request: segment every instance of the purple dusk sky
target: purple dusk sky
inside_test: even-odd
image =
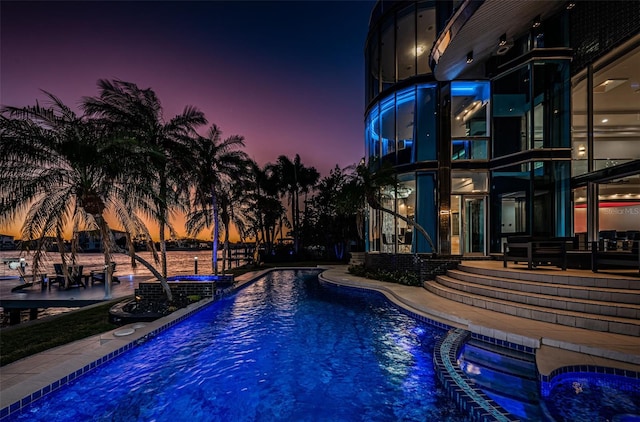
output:
[[[363,50],[373,1],[180,1],[92,1],[4,1],[0,3],[1,26],[0,104],[16,106],[30,105],[44,98],[40,90],[46,90],[58,96],[68,105],[75,106],[83,96],[97,95],[97,79],[120,79],[153,89],[162,101],[166,120],[180,113],[186,104],[202,109],[208,120],[221,128],[225,137],[237,134],[245,137],[247,151],[261,166],[283,154],[293,158],[297,152],[306,166],[314,166],[325,177],[335,165],[344,167],[357,162],[364,155],[363,136]]]

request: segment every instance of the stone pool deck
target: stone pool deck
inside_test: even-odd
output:
[[[447,325],[516,344],[537,348],[536,356],[540,374],[546,375],[559,368],[569,366],[609,367],[629,371],[640,372],[640,338],[636,337],[594,331],[529,320],[469,306],[434,295],[423,288],[398,285],[353,276],[347,272],[347,266],[336,266],[325,269],[320,278],[332,284],[379,290],[396,304],[424,317]],[[66,382],[127,351],[138,343],[187,317],[210,302],[202,301],[159,320],[141,325],[130,324],[111,331],[43,352],[0,368],[0,419],[44,394],[59,387],[60,382]],[[239,286],[248,283],[263,275],[264,271],[244,275],[235,279]]]

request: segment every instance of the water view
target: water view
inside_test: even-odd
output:
[[[169,275],[186,274],[194,274],[197,257],[198,272],[204,274],[212,273],[212,250],[192,250],[188,251],[167,251],[167,266]],[[112,259],[117,265],[116,276],[152,276],[151,272],[139,262],[134,269],[131,264],[131,258],[124,254],[113,254]],[[88,274],[91,270],[101,270],[104,266],[104,255],[100,253],[79,253],[76,264],[84,266],[83,271]],[[14,250],[12,251],[0,251],[0,263],[7,259],[23,257],[27,262],[26,273],[31,274],[33,255]],[[48,252],[39,273],[54,273],[53,263],[61,262],[60,253]],[[18,271],[11,269],[5,264],[0,267],[0,277],[18,277]],[[153,257],[151,252],[142,251],[137,253],[142,258],[153,264]],[[218,270],[222,270],[221,251],[219,252]],[[233,267],[237,267],[238,261],[233,260]],[[155,264],[155,268],[160,268],[160,264]]]

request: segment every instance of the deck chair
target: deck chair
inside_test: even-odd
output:
[[[94,270],[90,272],[90,274],[91,284],[100,283],[105,283],[106,277],[106,272],[104,271],[96,271]],[[120,283],[120,281],[117,276],[113,276],[113,272],[114,274],[116,270],[116,263],[112,261],[110,264],[113,270],[112,273],[112,283]]]
[[[49,278],[48,285],[48,289],[50,290],[53,284],[58,284],[58,287],[64,287],[65,283],[65,278],[63,270],[62,264],[54,264],[54,270],[55,274],[54,276]]]
[[[69,280],[68,287],[81,287],[86,288],[86,285],[83,281],[83,265],[78,265],[77,267],[68,267]],[[65,286],[65,280],[66,280],[63,269],[62,264],[59,263],[54,265],[55,276],[49,279],[48,287],[50,291],[52,284],[58,284],[58,287]]]
[[[80,287],[87,288],[83,280],[83,265],[79,265],[74,267],[69,268],[70,280],[68,287]]]

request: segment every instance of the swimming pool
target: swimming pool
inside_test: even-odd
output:
[[[455,422],[465,420],[437,383],[432,362],[433,347],[437,339],[445,334],[443,330],[414,320],[388,304],[385,299],[373,293],[337,291],[318,282],[317,271],[274,271],[235,294],[218,301],[163,333],[33,404],[10,420],[27,421],[105,420],[128,421],[180,421],[187,417],[191,421],[295,420],[442,421]]]

